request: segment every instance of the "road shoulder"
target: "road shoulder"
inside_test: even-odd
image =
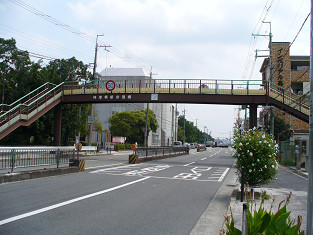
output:
[[[201,216],[193,229],[189,235],[219,234],[222,228],[225,221],[225,217],[227,214],[231,197],[234,189],[236,189],[236,177],[235,168],[231,168],[223,183],[215,195],[213,199],[207,208]]]

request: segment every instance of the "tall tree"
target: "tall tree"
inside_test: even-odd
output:
[[[65,81],[88,81],[91,77],[91,73],[87,71],[88,66],[79,61],[74,58],[50,61],[44,68],[38,63],[31,62],[28,55],[28,52],[19,50],[16,46],[16,41],[13,39],[7,39],[0,38],[0,64],[1,94],[4,98],[4,103],[10,104],[47,82],[58,84]],[[28,127],[20,127],[0,141],[0,145],[26,145],[30,144],[39,145],[49,145],[53,143],[54,129],[54,109],[52,109]],[[90,111],[90,105],[62,105],[62,132],[61,145],[69,145],[74,140],[74,136],[80,132],[81,136],[88,134],[87,117]],[[1,91],[4,87],[4,93]]]
[[[197,142],[198,143],[204,143],[207,137],[211,139],[211,136],[201,131],[195,126],[194,126],[193,122],[186,120],[185,121],[185,141],[191,143]],[[179,116],[178,121],[178,140],[179,140],[183,141],[184,123],[184,116]]]
[[[146,118],[146,110],[137,110],[135,111],[127,111],[116,113],[109,119],[109,123],[111,124],[110,129],[111,134],[117,136],[122,136],[126,137],[126,143],[133,143],[137,142],[139,144],[144,144],[144,134],[143,129],[145,128]],[[148,122],[147,135],[151,131],[156,132],[158,125],[156,117],[153,111],[149,109],[148,116]]]

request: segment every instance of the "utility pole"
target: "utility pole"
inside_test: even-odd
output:
[[[148,143],[147,139],[148,135],[147,137],[148,125],[148,119],[149,107],[149,103],[147,103],[146,112],[146,119],[145,128],[146,132],[145,130],[144,143],[144,147],[147,147],[148,144],[147,141]],[[152,79],[152,75],[153,75],[152,71],[152,67],[151,65],[150,75],[149,73],[150,77],[150,81]],[[161,131],[162,133],[162,130]]]
[[[104,36],[103,33],[102,35],[98,35],[97,34],[96,39],[95,54],[94,63],[92,79],[92,82],[94,82],[95,78],[97,63],[97,59],[98,43],[98,37],[100,36]],[[90,124],[89,127],[89,132],[88,145],[91,146],[92,142],[91,144],[92,136],[92,124]],[[93,116],[93,104],[91,104],[91,116]]]
[[[273,87],[273,72],[272,49],[272,37],[271,26],[271,22],[268,22],[262,21],[262,23],[268,23],[270,26],[270,30],[269,35],[251,34],[254,36],[268,36],[269,38],[269,50],[260,50],[256,50],[256,58],[259,57],[269,57],[270,75],[269,84],[267,84],[271,87]],[[271,106],[270,109],[270,133],[273,137],[274,135],[274,113],[273,106]],[[269,51],[269,56],[265,56],[257,55],[257,52],[259,51]]]
[[[310,36],[310,88],[310,106],[309,127],[309,149],[308,168],[309,172],[308,173],[308,177],[309,181],[308,186],[307,211],[307,235],[312,235],[313,233],[312,223],[313,215],[313,94],[312,96],[313,88],[313,72],[312,68],[313,64],[313,28],[313,16],[312,18],[313,10],[313,1],[311,0],[311,15]]]
[[[186,121],[185,116],[185,108],[184,111],[184,127],[183,134],[184,132],[183,139],[183,145],[185,142],[185,125]]]
[[[177,127],[178,116],[177,118],[178,114],[177,108],[177,104],[176,102],[175,115],[175,132],[174,141],[177,141],[177,137],[178,125]]]

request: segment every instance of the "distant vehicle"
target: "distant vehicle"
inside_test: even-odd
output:
[[[197,148],[197,143],[190,143],[191,148],[193,149]]]
[[[173,146],[183,146],[182,142],[180,141],[174,141]]]
[[[215,141],[214,143],[214,147],[221,147],[228,148],[228,144],[224,142],[219,140],[220,141]]]
[[[191,145],[189,143],[185,142],[183,145],[185,147],[189,147],[187,148],[191,149]]]
[[[213,141],[207,141],[206,143],[206,147],[212,147],[213,145]]]

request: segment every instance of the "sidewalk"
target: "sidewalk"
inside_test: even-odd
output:
[[[263,207],[268,211],[272,208],[272,212],[276,213],[278,209],[279,203],[285,200],[292,191],[292,194],[289,202],[287,205],[287,211],[291,211],[290,215],[291,219],[297,221],[299,215],[302,219],[301,230],[306,230],[307,216],[307,191],[295,191],[290,189],[282,188],[274,188],[263,186],[265,187],[255,188],[255,195],[264,191],[270,196],[270,199],[264,201]],[[230,202],[229,209],[227,215],[231,215],[232,212],[235,223],[235,227],[242,231],[242,222],[243,204],[246,202],[240,202],[240,195],[236,199],[237,192],[240,192],[240,185],[238,181],[236,183],[236,193],[233,194]],[[295,173],[301,176],[306,176],[309,174],[303,170],[298,170],[294,167],[288,167],[288,169]],[[260,198],[254,198],[256,199],[249,204],[253,204],[253,210],[258,210],[261,202]],[[226,229],[225,224],[222,229]]]

